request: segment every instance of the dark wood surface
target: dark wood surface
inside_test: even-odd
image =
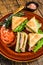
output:
[[[39,6],[39,7],[34,13],[38,14],[39,16],[43,17],[43,0],[0,0],[0,19],[7,14],[11,12],[14,12],[19,6],[20,5],[25,5],[27,3],[25,2],[33,1],[38,2]],[[1,55],[0,56],[0,65],[43,65],[43,56],[42,56],[36,60],[31,62],[14,62],[12,61],[7,59]]]

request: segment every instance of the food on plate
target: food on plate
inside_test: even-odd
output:
[[[39,29],[41,26],[41,25],[38,21],[38,19],[37,21],[35,17],[31,18],[26,24],[26,29],[31,32],[36,32],[37,33]]]
[[[13,51],[18,52],[24,52],[28,51],[28,48],[27,48],[29,45],[29,53],[30,51],[37,52],[43,45],[43,31],[39,28],[41,27],[41,23],[39,23],[39,22],[35,17],[35,16],[29,20],[28,19],[27,17],[24,17],[24,13],[22,12],[17,12],[22,9],[19,9],[19,10],[15,12],[15,13],[10,15],[7,19],[4,20],[4,22],[0,22],[0,38],[2,42],[8,45],[12,44],[14,42],[14,40],[16,44],[15,44],[14,48],[15,50]],[[27,30],[28,33],[26,33]],[[26,30],[26,31],[25,32],[25,30]],[[16,39],[16,42],[15,40]],[[28,46],[27,47],[27,45],[28,45]]]
[[[8,29],[6,29],[4,25],[1,27],[1,40],[6,44],[12,43],[12,42],[15,38],[14,33]]]
[[[28,35],[24,32],[18,32],[17,35],[17,41],[15,51],[18,52],[25,52],[26,46]]]
[[[29,46],[29,51],[31,51],[31,50],[35,52],[39,49],[40,49],[41,46],[42,48],[43,42],[43,34],[33,33],[29,33],[28,37],[29,39],[29,44],[28,42]]]
[[[26,17],[21,17],[13,16],[12,19],[12,30],[15,32],[19,32],[23,30],[25,26],[28,21]]]

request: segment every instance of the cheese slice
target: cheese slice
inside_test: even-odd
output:
[[[35,43],[36,45],[38,41],[42,38],[43,38],[43,34],[31,33],[29,33],[29,47],[31,48],[35,46]]]
[[[25,19],[28,19],[25,17],[21,17],[13,16],[12,19],[12,30],[13,30],[22,23],[23,23]]]
[[[34,16],[32,19],[30,19],[29,23],[28,21],[26,25],[28,28],[32,28],[30,29],[34,31],[34,32],[38,32],[38,30],[41,26],[36,20]]]

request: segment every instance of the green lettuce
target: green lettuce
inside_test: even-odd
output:
[[[37,45],[34,47],[33,52],[37,52],[43,45],[43,38],[39,41],[38,41]]]
[[[43,37],[42,39],[38,41],[37,45],[34,47],[33,52],[37,52],[43,45]],[[43,31],[39,29],[38,32],[39,34],[43,34]]]
[[[43,31],[39,29],[38,32],[38,33],[43,34]]]
[[[15,29],[12,31],[17,32],[22,32],[20,31],[24,30],[25,26],[28,21],[27,19]]]

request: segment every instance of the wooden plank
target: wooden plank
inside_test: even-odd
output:
[[[39,65],[43,65],[43,56],[41,56],[37,61]]]
[[[0,20],[2,17],[2,15],[0,11]]]
[[[14,6],[18,6],[17,1],[16,0],[12,0],[14,5]]]
[[[40,13],[42,16],[43,18],[43,5],[40,5],[40,7],[38,9]]]
[[[7,0],[3,1],[5,0],[2,0],[4,4],[8,11],[8,12],[12,12],[12,11],[9,4],[5,1]]]
[[[30,65],[26,63],[28,62],[22,62],[22,65]]]
[[[31,1],[33,0],[17,0],[19,4],[20,5],[24,5],[25,6],[27,2]]]
[[[42,6],[43,4],[43,0],[38,0],[38,1]]]
[[[21,5],[25,5],[26,3],[26,1],[24,0],[17,0],[20,6]]]
[[[15,65],[15,62],[12,61],[12,65]]]
[[[0,64],[1,65],[1,62]]]
[[[34,10],[34,13],[42,17],[42,16],[38,10],[38,8],[35,12]]]
[[[29,65],[38,65],[37,60],[36,61],[30,62]]]
[[[14,65],[22,65],[22,62],[15,62]]]
[[[3,5],[2,1],[0,0],[0,5]]]
[[[18,8],[18,6],[15,6],[16,5],[16,2],[11,0],[5,0],[5,1],[3,0],[4,5],[5,5],[8,11],[10,13],[10,12],[14,12]],[[14,5],[15,4],[15,5]]]
[[[28,65],[30,65],[28,61],[27,64]]]
[[[0,61],[1,65],[12,65],[12,61],[11,61],[7,59],[1,55],[0,56]]]
[[[33,0],[31,0],[26,0],[26,2],[29,2]]]
[[[0,0],[0,12],[2,15],[3,16],[7,14],[8,14],[8,12],[2,1]]]
[[[14,6],[14,4],[12,0],[9,0],[9,3],[11,10],[12,8],[13,13],[16,8],[17,10],[17,6]]]
[[[34,2],[37,2],[39,4],[38,10],[43,18],[43,5],[41,3],[43,3],[43,0],[33,0]],[[40,3],[40,2],[42,2]]]

